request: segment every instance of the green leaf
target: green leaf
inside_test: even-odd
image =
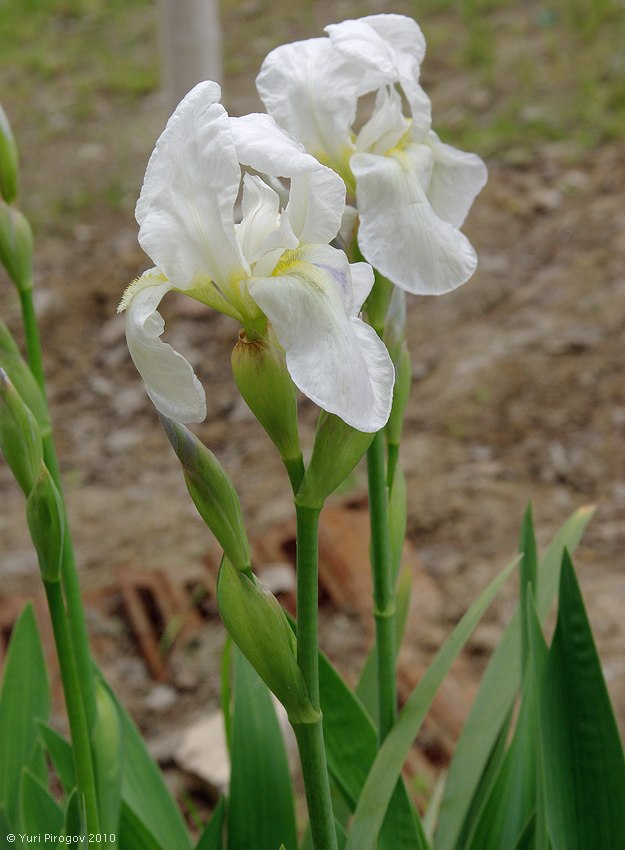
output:
[[[82,813],[77,789],[73,789],[66,801],[64,816],[63,835],[75,837],[76,846],[86,843],[86,836],[84,836]],[[67,847],[67,843],[63,842],[59,842],[57,846],[57,850]]]
[[[149,825],[152,833],[158,836],[164,847],[179,850],[190,850],[191,842],[179,809],[168,791],[160,771],[150,755],[140,734],[131,718],[112,691],[109,691],[117,707],[121,719],[124,744],[124,767],[122,785],[122,820],[124,815],[125,808],[131,810],[130,818]]]
[[[548,658],[541,710],[545,756],[545,770],[548,826],[553,850],[590,850],[594,848],[615,848],[625,846],[625,763],[623,749],[583,601],[569,554],[565,551],[562,562],[557,624]]]
[[[155,837],[153,832],[146,825],[144,821],[124,800],[121,805],[119,829],[119,844],[120,850],[165,850],[173,845],[161,844]],[[153,819],[149,822],[153,824]]]
[[[452,632],[406,703],[396,722],[384,742],[370,771],[359,799],[345,850],[373,850],[395,786],[409,751],[441,683],[484,613],[516,564],[516,559],[505,568],[472,605]]]
[[[76,784],[72,748],[70,743],[54,729],[43,722],[38,722],[39,732],[58,778],[64,791],[69,794]]]
[[[527,609],[525,632],[527,636],[528,662],[523,685],[523,691],[518,720],[511,744],[501,764],[490,793],[474,823],[470,838],[466,845],[469,850],[496,850],[515,846],[535,811],[537,796],[538,758],[539,725],[538,706],[542,678],[547,656],[547,648],[534,610],[531,587],[528,583],[525,593]],[[533,632],[530,644],[530,628]]]
[[[356,695],[352,693],[341,677],[324,656],[320,653],[319,658],[321,704],[328,769],[352,811],[356,806],[369,771],[375,759],[378,748],[377,731],[370,717]],[[380,845],[395,850],[417,850],[428,846],[419,821],[403,782],[401,780],[394,792],[380,836]]]
[[[475,792],[494,745],[511,710],[520,681],[520,614],[518,609],[505,631],[501,641],[490,661],[457,745],[450,768],[435,839],[435,850],[451,850],[455,848]],[[546,616],[556,592],[562,553],[565,547],[575,548],[594,512],[593,508],[584,507],[575,512],[565,523],[553,539],[538,565],[537,594],[537,610],[541,623]]]
[[[32,763],[39,741],[36,720],[48,720],[50,704],[47,674],[43,653],[31,603],[25,607],[14,628],[6,658],[0,703],[0,803],[5,809],[7,819],[12,826],[16,826],[18,818],[19,779],[22,767],[27,767]]]
[[[64,823],[64,817],[63,812],[46,788],[30,771],[24,769],[21,774],[19,801],[21,831],[26,834],[43,836],[47,833],[59,835]]]
[[[247,659],[237,650],[234,654],[234,706],[232,722],[232,741],[230,795],[228,811],[228,850],[275,850],[282,842],[288,850],[294,850],[297,846],[293,794],[283,738],[269,691]]]
[[[531,505],[528,504],[522,522],[519,546],[519,550],[521,554],[520,571],[520,599],[524,601],[526,594],[526,588],[531,587],[534,594],[536,590],[537,580],[537,552]],[[526,617],[521,617],[522,665],[521,669],[525,671],[529,649],[528,644],[529,638],[527,632],[528,622]]]
[[[222,795],[218,802],[196,845],[195,850],[222,850],[223,846],[223,834],[226,812],[225,799]]]

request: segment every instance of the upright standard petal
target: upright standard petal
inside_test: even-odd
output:
[[[219,102],[220,90],[216,83],[205,82],[197,85],[182,101],[170,119],[156,146],[148,164],[142,190],[136,209],[136,217],[140,226],[139,243],[176,288],[183,289],[199,285],[207,280],[226,285],[245,267],[235,236],[233,210],[239,190],[241,174],[232,137],[228,115]]]
[[[156,269],[150,269],[128,287],[118,309],[126,312],[126,338],[131,357],[145,384],[148,395],[158,410],[170,419],[184,423],[203,421],[206,416],[206,406],[204,390],[187,360],[170,346],[159,339],[165,327],[157,308],[162,299],[172,288],[172,284]]]
[[[349,170],[348,163],[351,150],[350,131],[356,116],[358,91],[361,80],[361,67],[332,48],[329,38],[317,38],[280,46],[269,53],[264,61],[256,81],[258,92],[268,111],[282,127],[303,143],[306,149],[322,162],[329,164],[344,176]]]
[[[387,422],[391,407],[394,370],[385,346],[372,329],[354,315],[354,294],[349,265],[344,253],[326,245],[311,245],[286,254],[276,268],[272,277],[249,279],[250,293],[268,317],[281,344],[285,350],[287,366],[294,382],[304,394],[325,410],[337,415],[354,428],[367,432],[377,431]],[[364,291],[364,271],[358,268],[359,284],[358,298]]]
[[[301,243],[325,243],[333,239],[338,232],[345,204],[345,186],[340,176],[331,169],[321,164],[312,156],[305,151],[303,146],[280,128],[272,117],[262,114],[252,114],[230,120],[238,159],[243,165],[274,178],[288,178],[291,182],[286,213],[293,231]]]
[[[360,214],[359,245],[366,260],[402,289],[415,294],[441,294],[454,289],[466,281],[473,273],[477,264],[476,254],[466,237],[455,227],[437,216],[429,202],[422,182],[428,170],[422,156],[423,147],[415,145],[393,155],[380,156],[364,153],[356,154],[352,159],[352,168],[357,180],[357,203]]]

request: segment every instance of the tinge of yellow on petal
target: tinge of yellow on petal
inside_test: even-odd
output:
[[[138,292],[146,288],[167,283],[167,279],[165,275],[159,272],[146,272],[134,280],[126,287],[119,304],[117,308],[117,313],[124,312],[127,308]]]

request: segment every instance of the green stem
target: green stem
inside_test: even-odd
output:
[[[376,644],[379,718],[379,739],[381,743],[393,726],[397,716],[395,613],[394,589],[388,516],[388,504],[385,469],[384,437],[382,432],[377,432],[367,453],[371,537],[371,560],[374,600],[374,612],[376,627]]]
[[[67,615],[70,625],[71,641],[79,674],[80,688],[89,729],[93,724],[96,712],[93,670],[83,605],[79,585],[72,539],[68,521],[58,463],[52,433],[42,435],[44,460],[61,496],[64,508],[65,523],[64,546],[62,569],[63,588],[67,606]],[[19,289],[27,352],[28,363],[46,399],[46,393],[42,351],[38,326],[32,298],[32,288]]]
[[[82,804],[87,834],[99,834],[99,821],[94,773],[88,728],[83,704],[78,672],[65,610],[62,588],[60,582],[50,582],[43,580],[48,603],[61,675],[72,742],[72,749],[78,793]],[[100,843],[96,842],[94,846],[99,849]]]
[[[313,708],[319,712],[319,719],[314,723],[294,725],[304,780],[314,850],[337,850],[337,844],[325,752],[322,721],[320,709],[318,654],[318,526],[320,510],[296,505],[297,531],[297,659],[305,681]]]
[[[395,470],[399,459],[399,443],[388,443],[387,450],[387,487],[390,493],[393,483]]]

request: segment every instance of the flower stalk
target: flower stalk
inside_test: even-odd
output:
[[[320,707],[318,655],[318,528],[320,509],[304,507],[296,503],[297,541],[297,660],[305,681],[312,707],[320,713],[314,722],[293,725],[298,747],[304,780],[312,837],[315,850],[336,850],[337,843],[330,792]]]

